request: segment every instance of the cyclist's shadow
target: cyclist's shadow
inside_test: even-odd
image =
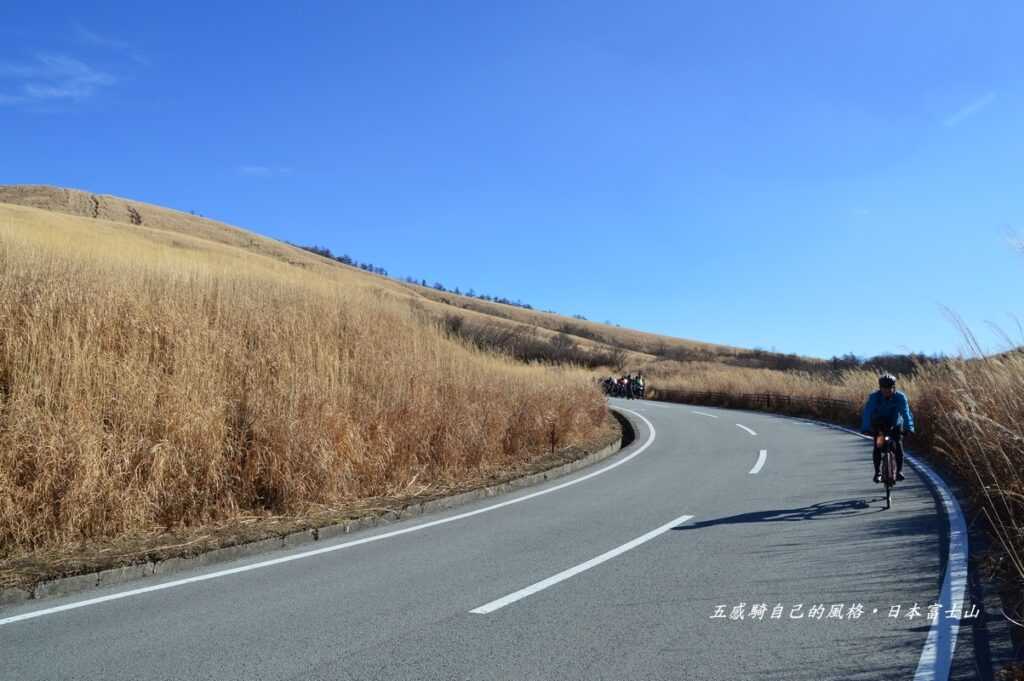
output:
[[[827,519],[880,512],[885,509],[870,509],[870,501],[862,499],[821,502],[800,508],[770,510],[751,512],[693,523],[687,523],[674,528],[674,530],[694,530],[719,525],[770,522],[788,522]]]

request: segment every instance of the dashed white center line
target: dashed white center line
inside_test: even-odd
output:
[[[757,434],[755,431],[748,427],[744,425],[740,424],[737,423],[736,426],[748,432],[751,436],[756,436]]]
[[[701,411],[691,410],[691,413],[698,415],[714,418],[719,418],[717,415],[704,412]]]
[[[647,542],[665,532],[686,522],[691,519],[693,515],[684,515],[618,547],[587,561],[520,590],[471,610],[471,614],[488,614],[570,578]]]
[[[760,450],[758,458],[753,468],[749,472],[750,475],[757,474],[761,470],[764,465],[766,461],[767,454],[767,450],[763,449]]]

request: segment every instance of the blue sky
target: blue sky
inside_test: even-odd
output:
[[[292,242],[319,244],[405,275],[528,301],[537,307],[693,339],[816,355],[894,351],[955,352],[962,346],[942,307],[958,311],[992,349],[1000,347],[987,321],[1015,331],[1024,287],[1024,257],[1009,244],[1024,224],[1024,3],[881,2],[447,3],[135,3],[6,3],[0,11],[0,183],[43,183],[87,189],[197,212]]]

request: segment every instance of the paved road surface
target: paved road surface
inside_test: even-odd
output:
[[[70,597],[33,602],[0,610],[0,679],[621,679],[781,680],[945,678],[952,661],[952,678],[990,677],[985,618],[962,625],[952,657],[949,644],[956,627],[944,608],[935,627],[927,616],[950,572],[950,525],[942,501],[920,472],[908,469],[892,510],[882,511],[879,487],[871,483],[870,443],[837,429],[769,415],[648,402],[612,400],[627,409],[637,431],[634,443],[607,462],[545,485],[339,539],[313,556],[308,547]],[[962,588],[963,574],[951,576],[946,593]],[[62,610],[57,608],[107,596],[114,599]],[[155,585],[171,586],[121,597],[127,591]],[[906,618],[916,603],[922,616]],[[298,558],[265,566],[267,559]]]

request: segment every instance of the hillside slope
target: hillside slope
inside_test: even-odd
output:
[[[542,458],[612,434],[606,406],[590,374],[565,367],[530,366],[453,339],[429,308],[446,306],[427,299],[410,306],[411,292],[392,281],[354,271],[284,244],[146,206],[85,201],[75,194],[55,192],[66,212],[0,202],[0,583],[11,563],[32,554],[63,555],[72,548],[135,537],[143,554],[163,532],[179,532],[172,545],[210,525],[240,527],[253,518],[286,517],[305,524],[316,514],[338,515],[371,499],[442,494],[535,465]],[[97,218],[70,213],[91,203],[99,206]],[[39,192],[22,192],[20,199],[39,201]]]
[[[242,229],[192,214],[112,196],[41,185],[0,185],[0,204],[10,204],[135,226],[167,233],[184,235],[238,248],[307,269],[343,277],[347,285],[374,288],[410,302],[449,327],[456,326],[466,337],[507,338],[511,334],[530,337],[535,342],[548,343],[561,333],[570,336],[583,356],[589,353],[596,357],[614,357],[623,366],[637,367],[655,360],[658,356],[708,360],[741,358],[745,353],[742,349],[649,333],[486,301],[401,282],[369,273]]]

